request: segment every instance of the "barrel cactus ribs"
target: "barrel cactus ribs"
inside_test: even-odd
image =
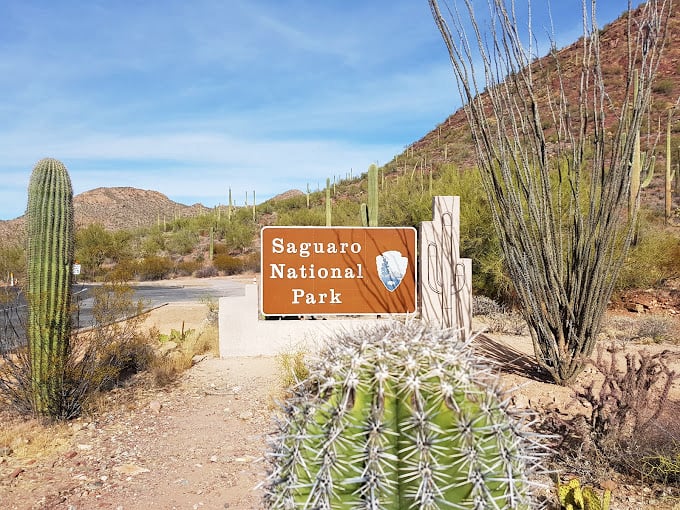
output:
[[[459,342],[455,332],[430,329],[417,322],[390,322],[385,326],[346,333],[332,340],[320,356],[308,379],[300,383],[283,408],[268,456],[271,467],[264,500],[271,509],[508,509],[532,507],[532,472],[539,468],[544,451],[538,436],[531,432],[529,420],[508,408],[506,397],[489,371],[472,352],[469,342]]]

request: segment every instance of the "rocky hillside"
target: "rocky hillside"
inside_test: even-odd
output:
[[[474,148],[471,135],[463,109],[459,109],[432,130],[386,165],[386,173],[410,173],[420,168],[436,171],[441,164],[452,163],[461,168],[472,168],[475,164]],[[662,135],[658,142],[656,154],[656,175],[652,185],[643,194],[643,201],[658,201],[658,190],[663,184],[662,170],[665,166],[665,128],[668,110],[678,103],[680,95],[680,39],[680,7],[674,2],[669,20],[667,41],[652,90],[651,113],[648,124],[649,140],[652,144],[660,130]],[[625,93],[628,50],[626,34],[628,19],[625,15],[603,28],[600,34],[602,70],[608,95],[614,107],[612,111],[618,111]],[[580,77],[579,57],[583,47],[583,41],[579,40],[557,51],[564,82],[578,84]],[[547,56],[532,63],[538,91],[546,80],[552,80],[552,86],[556,88],[553,57]],[[672,134],[674,151],[672,164],[676,165],[680,159],[680,108],[676,108],[673,115]],[[565,90],[569,104],[578,104],[578,86]],[[608,122],[615,122],[616,115],[607,115]],[[450,76],[453,81],[453,69]],[[452,94],[456,93],[452,87]]]
[[[110,188],[99,188],[82,193],[74,197],[75,222],[78,227],[96,223],[102,224],[108,230],[131,229],[154,225],[157,221],[165,219],[170,220],[177,217],[192,216],[206,213],[209,209],[199,203],[189,206],[172,201],[168,197],[157,191],[139,189],[131,187],[114,187]],[[0,243],[10,242],[23,239],[23,234],[25,230],[25,221],[23,216],[17,219],[6,221],[0,221]]]
[[[153,225],[164,218],[170,220],[176,217],[191,216],[206,213],[209,209],[199,203],[189,206],[175,202],[160,192],[129,187],[115,187],[111,188],[99,188],[85,192],[74,197],[74,206],[76,223],[78,227],[100,222],[108,230],[128,229]]]

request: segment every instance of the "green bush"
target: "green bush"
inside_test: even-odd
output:
[[[625,290],[635,288],[648,288],[658,286],[668,278],[680,276],[680,237],[662,228],[654,228],[649,223],[642,221],[637,244],[631,249],[619,275],[617,286],[617,290]]]
[[[260,261],[261,261],[259,252],[253,252],[246,255],[242,258],[242,271],[251,271],[256,272],[260,271]]]
[[[195,248],[198,243],[198,235],[190,230],[181,230],[171,234],[165,242],[165,249],[171,253],[181,255],[185,255],[191,252]]]
[[[137,263],[132,259],[125,259],[120,261],[107,272],[104,278],[106,282],[127,282],[134,279],[137,269]]]
[[[240,258],[231,256],[227,254],[221,254],[214,257],[213,262],[214,267],[218,270],[222,272],[226,275],[231,275],[236,274],[241,272],[243,268],[243,264]]]
[[[75,249],[75,259],[81,266],[81,272],[80,279],[94,281],[103,275],[102,265],[112,253],[113,249],[113,237],[100,223],[94,223],[80,229],[76,232]]]
[[[8,280],[11,273],[14,277],[15,281],[24,279],[26,272],[26,257],[24,248],[18,245],[0,246],[0,281]]]
[[[173,267],[173,263],[168,257],[152,256],[146,256],[137,264],[136,273],[138,278],[143,281],[164,279],[172,273]]]
[[[669,94],[673,91],[674,85],[673,80],[669,78],[661,78],[654,83],[652,87],[653,92],[659,94]]]
[[[188,261],[181,261],[176,264],[175,269],[175,273],[179,276],[190,276],[200,269],[201,269],[202,263],[193,259]]]
[[[145,235],[141,241],[141,251],[143,256],[154,256],[165,249],[165,241],[161,231],[157,229],[155,229]]]
[[[325,210],[320,208],[308,209],[306,208],[296,209],[280,212],[277,216],[276,225],[291,226],[322,226],[326,224],[325,214]]]

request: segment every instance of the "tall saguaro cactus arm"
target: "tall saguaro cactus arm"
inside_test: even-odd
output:
[[[40,160],[35,166],[29,182],[27,215],[28,231],[28,248],[27,253],[29,314],[28,319],[28,345],[30,354],[33,400],[36,413],[47,416],[56,416],[59,411],[60,383],[63,379],[63,371],[68,352],[71,323],[70,318],[72,267],[74,252],[74,227],[72,186],[66,167],[59,161],[50,158]]]

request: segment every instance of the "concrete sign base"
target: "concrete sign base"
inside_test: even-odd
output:
[[[275,356],[281,353],[300,350],[315,352],[330,338],[336,333],[370,326],[390,319],[350,318],[319,320],[258,320],[258,289],[257,285],[251,284],[245,286],[245,297],[224,297],[219,299],[219,350],[221,358],[257,356]]]

